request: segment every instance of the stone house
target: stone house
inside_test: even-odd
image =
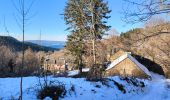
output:
[[[112,59],[112,60],[110,65],[106,68],[106,73],[104,73],[108,76],[114,76],[118,75],[124,77],[129,76],[141,78],[151,78],[151,75],[149,71],[145,66],[140,63],[133,57],[132,57],[130,52],[126,52],[120,51],[118,52],[110,58]]]

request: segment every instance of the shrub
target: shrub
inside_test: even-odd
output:
[[[30,48],[25,51],[24,60],[24,66],[22,70],[22,74],[25,76],[31,75],[35,75],[38,74],[39,70],[40,72],[40,63],[38,59],[38,56],[34,56],[36,55],[36,52],[33,52]],[[16,59],[17,73],[20,73],[20,69],[22,66],[22,52],[20,52],[19,51],[18,56]]]
[[[66,90],[65,85],[60,83],[61,84],[55,85],[51,85],[45,86],[40,90],[38,92],[37,98],[42,100],[46,98],[47,97],[49,97],[53,99],[54,100],[58,100],[60,98],[64,98],[64,96],[65,96],[67,91]]]
[[[88,71],[87,80],[90,81],[101,81],[102,79],[103,65],[99,64],[94,64],[91,68],[89,72]]]
[[[8,74],[10,71],[10,67],[8,65],[11,59],[14,60],[15,58],[16,54],[9,48],[5,46],[0,46],[0,74],[4,75],[2,74]],[[12,61],[14,62],[16,61]]]

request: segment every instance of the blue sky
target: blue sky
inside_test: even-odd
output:
[[[29,20],[27,26],[26,24],[26,29],[25,36],[26,40],[38,40],[40,36],[39,35],[41,30],[42,35],[42,39],[45,40],[65,41],[67,36],[70,33],[64,30],[68,27],[65,24],[63,17],[61,14],[64,12],[64,8],[67,1],[68,0],[35,0],[34,4],[31,10],[30,15],[33,15],[33,17]],[[0,35],[8,35],[5,30],[4,25],[4,20],[5,18],[5,23],[11,36],[12,36],[20,40],[21,40],[22,34],[22,32],[17,23],[16,20],[15,16],[18,14],[12,2],[12,0],[0,0]],[[142,26],[140,24],[132,25],[131,24],[127,24],[120,19],[124,16],[121,14],[123,5],[124,5],[123,0],[107,0],[109,4],[109,8],[113,11],[110,14],[111,18],[108,21],[108,23],[111,27],[111,29],[116,29],[120,34],[120,32],[124,32],[132,28],[138,27]],[[28,6],[30,0],[26,0],[26,6]],[[17,6],[17,0],[13,0],[15,3]]]

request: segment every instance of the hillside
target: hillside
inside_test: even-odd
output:
[[[65,45],[65,41],[55,41],[41,40],[30,40],[26,41],[29,42],[43,46],[49,47],[57,49],[63,49]]]
[[[8,36],[0,36],[0,45],[4,45],[11,48],[12,50],[17,51],[21,51],[22,49],[22,42],[12,37]],[[41,46],[40,45],[29,42],[25,42],[25,48],[24,46],[25,49],[30,48],[34,51],[49,51],[60,50],[58,49],[53,48],[49,47]]]
[[[153,80],[132,79],[128,78],[129,79],[121,79],[121,78],[117,76],[108,78],[108,81],[104,82],[90,82],[85,80],[87,79],[83,78],[73,78],[57,77],[59,78],[52,77],[48,77],[48,80],[57,82],[61,82],[65,84],[66,90],[67,91],[65,96],[64,97],[59,99],[60,100],[107,100],[169,100],[170,98],[170,88],[169,90],[170,84],[170,80],[166,79],[163,77],[159,75],[152,73]],[[19,87],[20,79],[18,78],[0,78],[0,91],[1,89],[0,99],[4,100],[8,100],[12,98],[16,100],[19,96]],[[35,100],[37,99],[36,94],[37,96],[37,89],[40,88],[39,84],[38,77],[24,77],[24,82],[23,80],[24,85],[23,90],[23,99],[26,100]],[[43,84],[43,78],[39,79],[41,80]],[[44,100],[53,100],[49,98],[47,99]]]
[[[168,24],[164,26],[162,25],[160,30],[158,26],[152,27],[148,27],[143,29],[139,29],[137,28],[121,34],[121,37],[125,38],[126,40],[124,43],[126,44],[125,47],[129,47],[128,50],[135,54],[136,54],[142,57],[146,58],[151,61],[156,63],[157,64],[162,67],[163,70],[166,77],[170,77],[170,70],[169,72],[170,66],[170,56],[169,54],[170,50],[170,46],[169,44],[170,40],[170,36],[169,31],[170,25]],[[155,66],[151,64],[150,66],[152,70],[152,71],[157,69],[156,66]],[[141,62],[147,63],[146,59]]]

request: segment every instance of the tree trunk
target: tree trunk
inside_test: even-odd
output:
[[[23,76],[23,71],[22,73],[24,66],[24,47],[25,33],[25,11],[24,4],[25,6],[24,1],[25,0],[23,0],[22,9],[22,26],[23,30],[22,28],[23,33],[23,37],[22,48],[22,61],[21,74],[20,87],[20,100],[22,100],[23,94],[22,96],[23,91],[22,88],[23,78],[22,74]]]
[[[95,44],[95,39],[92,40],[93,50],[93,61],[95,65],[96,63],[96,57]]]
[[[95,37],[96,39],[95,32],[95,25],[94,27],[95,24],[94,19],[95,21],[94,16],[94,6],[93,8],[94,4],[93,6],[93,0],[92,1],[91,5],[92,15],[92,29],[91,30],[92,34],[92,38],[93,52],[93,60],[95,65],[96,63],[96,57],[95,44],[95,39],[96,41]]]
[[[80,58],[79,63],[79,67],[78,65],[79,69],[79,74],[82,74],[82,69],[83,65],[82,60],[82,56],[78,57]]]

